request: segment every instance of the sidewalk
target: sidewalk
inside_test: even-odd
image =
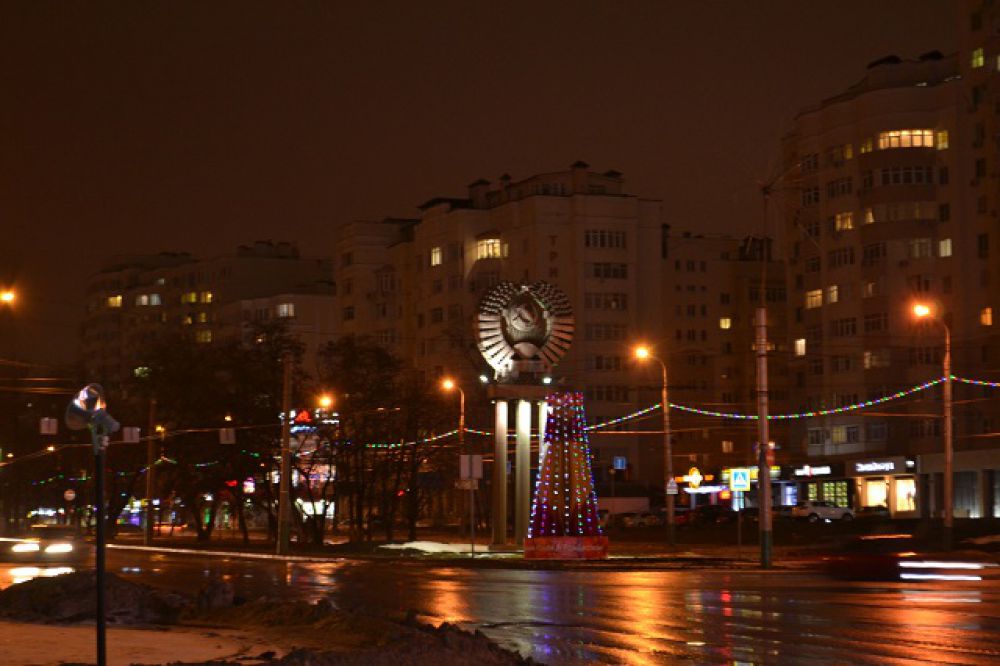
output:
[[[111,626],[107,630],[108,665],[113,666],[138,663],[164,664],[178,661],[196,663],[218,660],[237,660],[250,666],[258,661],[245,659],[269,652],[284,655],[286,650],[247,631],[224,629],[203,629],[174,627],[152,628],[128,628]],[[96,633],[93,625],[76,625],[66,626],[0,621],[0,654],[3,663],[11,665],[78,663],[94,663],[96,659]]]

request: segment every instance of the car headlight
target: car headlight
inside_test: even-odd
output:
[[[15,553],[37,552],[41,549],[38,543],[30,542],[25,542],[23,543],[19,543],[12,546],[11,551]]]
[[[55,543],[47,546],[45,549],[45,554],[52,554],[67,553],[73,551],[73,545],[70,543]]]

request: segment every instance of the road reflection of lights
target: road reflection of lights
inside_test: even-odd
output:
[[[903,580],[929,580],[952,581],[981,581],[983,577],[979,576],[955,574],[928,574],[902,573],[899,577]]]
[[[10,570],[11,579],[13,584],[26,582],[38,577],[51,577],[69,573],[73,573],[74,569],[70,567],[49,567],[45,568],[33,567],[18,567]]]
[[[904,600],[908,603],[939,602],[940,603],[982,603],[981,593],[978,591],[957,590],[953,591],[947,590],[934,590],[930,591],[918,590],[904,590],[903,593]]]
[[[467,602],[465,596],[461,590],[461,585],[450,577],[432,581],[429,585],[429,589],[434,593],[432,597],[435,603],[432,607],[431,613],[446,622],[453,623],[465,621],[468,615]]]
[[[988,564],[981,563],[959,562],[935,561],[903,561],[898,563],[901,568],[923,568],[946,569],[960,569],[977,570],[985,568]]]
[[[124,573],[138,574],[142,573],[141,567],[122,567],[121,570]]]
[[[702,641],[688,641],[685,643],[689,646],[696,647],[702,647],[706,645],[706,643]]]

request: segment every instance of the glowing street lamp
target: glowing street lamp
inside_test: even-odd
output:
[[[11,289],[4,289],[0,291],[0,303],[8,304],[12,304],[16,299],[17,295],[15,291]]]
[[[919,319],[929,318],[941,324],[945,333],[945,345],[943,363],[944,384],[943,389],[944,451],[943,493],[944,497],[944,545],[946,550],[950,550],[952,546],[953,526],[953,442],[952,409],[951,348],[951,340],[950,329],[940,316],[935,313],[929,305],[918,303],[913,306],[912,311],[915,317]]]
[[[641,345],[634,348],[634,357],[640,361],[653,360],[660,364],[662,372],[661,399],[664,454],[664,488],[667,512],[668,544],[675,545],[675,495],[671,493],[671,483],[673,479],[673,469],[668,394],[667,371],[665,363],[659,358],[653,354],[649,347]]]
[[[465,394],[461,387],[451,378],[444,378],[441,383],[441,387],[446,391],[458,390],[460,398],[460,409],[458,434],[459,442],[459,449],[464,451],[465,419]]]
[[[333,402],[333,397],[328,394],[322,394],[318,399],[318,403],[320,407],[324,410],[328,410],[332,406]]]

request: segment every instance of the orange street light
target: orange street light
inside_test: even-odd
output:
[[[0,291],[0,302],[7,304],[11,304],[16,300],[17,296],[16,292],[11,289],[4,289]]]
[[[461,387],[451,378],[444,378],[441,383],[441,387],[446,391],[457,390],[460,396],[460,404],[459,427],[458,431],[459,447],[460,451],[464,450],[465,418],[465,394]]]
[[[661,399],[663,437],[664,451],[664,485],[668,538],[668,543],[675,546],[675,499],[676,487],[670,485],[673,481],[673,471],[668,392],[667,368],[663,360],[654,355],[649,347],[644,345],[634,347],[634,356],[640,360],[654,360],[660,364],[662,372]]]
[[[917,302],[912,308],[913,314],[918,318],[931,318],[943,327],[945,335],[944,345],[943,370],[944,377],[943,390],[944,469],[943,474],[943,519],[944,529],[943,540],[946,551],[952,548],[953,518],[953,436],[952,413],[953,407],[951,365],[951,337],[950,330],[945,321],[926,304]]]
[[[333,402],[333,397],[328,394],[323,394],[318,398],[318,402],[320,407],[325,410],[332,406]]]

